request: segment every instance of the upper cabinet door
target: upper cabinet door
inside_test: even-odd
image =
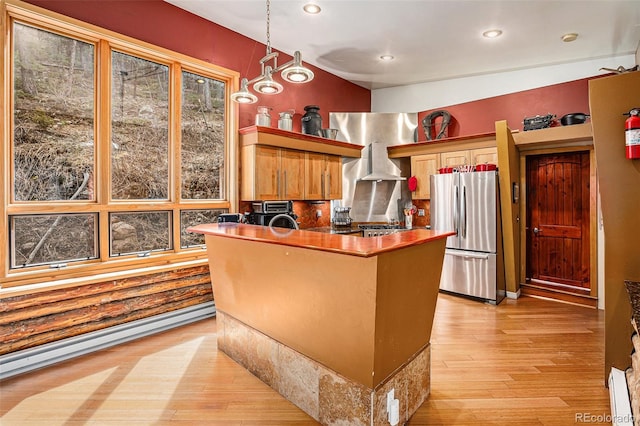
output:
[[[282,149],[280,151],[280,199],[287,200],[300,200],[304,199],[305,173],[305,153],[301,151]]]
[[[324,190],[325,160],[325,154],[306,152],[305,167],[305,200],[320,200],[324,199]]]
[[[485,148],[475,149],[471,150],[471,165],[486,164],[493,164],[497,165],[498,158],[497,157],[497,147],[491,147]]]
[[[440,166],[440,154],[424,154],[424,155],[411,156],[411,174],[417,178],[417,190],[412,192],[412,199],[430,199],[430,176],[436,174]]]
[[[255,171],[254,189],[255,195],[254,200],[279,200],[280,173],[279,169],[280,161],[280,149],[271,147],[262,146],[258,146],[256,150],[255,159]]]
[[[470,164],[471,159],[469,150],[465,150],[463,151],[459,151],[443,152],[441,155],[441,167],[455,167]]]
[[[342,198],[342,157],[331,155],[326,155],[325,188],[325,199],[333,200]]]

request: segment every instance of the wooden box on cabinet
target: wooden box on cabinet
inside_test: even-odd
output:
[[[321,200],[342,199],[342,164],[341,157],[333,155],[307,152],[305,160],[305,174],[304,172],[305,183],[304,200]]]
[[[242,172],[241,199],[246,201],[257,200],[298,200],[304,198],[304,175],[305,153],[301,151],[258,145],[250,145],[242,148],[241,158],[242,164]]]

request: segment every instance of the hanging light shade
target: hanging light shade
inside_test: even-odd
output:
[[[263,94],[277,94],[283,92],[283,86],[279,83],[273,80],[272,75],[273,72],[271,66],[265,66],[264,77],[256,82],[253,86],[253,89],[257,92]]]
[[[295,51],[293,61],[291,65],[283,69],[281,73],[282,78],[289,82],[296,83],[304,83],[310,81],[314,78],[314,74],[311,70],[307,68],[302,65],[301,54],[299,51]]]
[[[248,88],[249,84],[253,84],[253,89],[257,92],[263,94],[277,94],[283,92],[283,85],[273,79],[273,75],[281,71],[281,77],[286,81],[294,83],[305,83],[311,81],[314,77],[314,73],[309,69],[303,66],[300,51],[295,52],[292,60],[282,65],[278,66],[277,62],[278,52],[273,52],[270,43],[270,0],[266,0],[267,16],[267,42],[266,55],[260,60],[261,70],[261,74],[256,78],[249,80],[246,78],[241,79],[241,86],[239,91],[231,94],[231,100],[240,103],[253,103],[257,102],[257,96],[251,93]],[[270,62],[272,65],[265,65]]]
[[[231,100],[235,102],[240,103],[249,104],[256,103],[258,99],[256,95],[252,94],[248,89],[248,80],[244,77],[241,82],[241,86],[240,90],[236,92],[231,95]]]

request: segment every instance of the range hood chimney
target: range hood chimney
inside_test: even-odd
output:
[[[387,145],[377,141],[373,141],[368,147],[368,156],[367,160],[369,173],[360,179],[358,180],[367,181],[395,181],[406,180],[406,178],[387,172],[389,160],[387,150]]]

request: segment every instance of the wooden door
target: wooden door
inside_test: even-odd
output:
[[[304,200],[305,152],[285,149],[281,149],[280,160],[280,168],[281,172],[280,179],[281,195],[280,199],[287,200]]]
[[[305,195],[304,199],[309,200],[320,200],[324,199],[324,186],[323,182],[325,171],[325,155],[323,154],[307,152],[305,160]]]
[[[437,173],[437,172],[440,167],[440,154],[425,154],[423,155],[411,156],[411,174],[417,178],[417,190],[412,192],[412,199],[430,199],[430,176]]]
[[[470,164],[470,153],[467,149],[463,151],[459,151],[445,152],[441,153],[441,167],[455,167]]]
[[[254,174],[254,188],[252,200],[279,200],[279,185],[280,181],[279,170],[280,149],[267,146],[257,146],[255,151]]]
[[[325,197],[330,200],[341,199],[342,197],[342,159],[340,156],[330,155],[326,155],[326,177],[327,181],[325,184],[326,192]]]
[[[526,280],[532,283],[582,294],[590,288],[590,192],[589,188],[590,176],[589,152],[574,152],[533,156],[528,156],[526,161],[527,209],[527,253]]]

